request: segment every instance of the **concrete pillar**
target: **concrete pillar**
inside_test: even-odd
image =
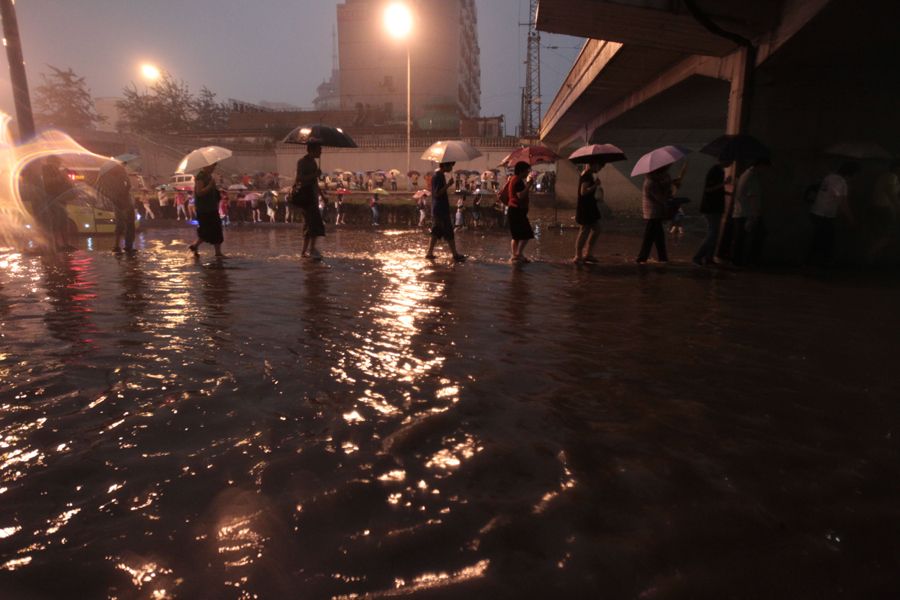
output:
[[[741,47],[731,57],[731,69],[729,102],[726,129],[726,134],[741,134],[745,128],[745,113],[749,99],[748,90],[750,71],[747,67],[750,51],[748,47]]]

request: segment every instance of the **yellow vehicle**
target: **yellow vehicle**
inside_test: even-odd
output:
[[[70,234],[90,235],[115,233],[115,212],[109,200],[97,194],[93,188],[83,185],[76,186],[56,200],[56,201],[64,206],[67,218],[66,226]],[[25,222],[25,228],[32,229],[36,226],[33,221]],[[135,228],[139,228],[140,219],[136,216]],[[32,214],[31,206],[25,203],[28,213]]]

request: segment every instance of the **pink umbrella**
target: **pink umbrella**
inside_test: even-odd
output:
[[[427,197],[431,195],[430,191],[424,190],[419,190],[413,195],[413,199],[418,200],[424,197]]]
[[[631,176],[637,176],[646,174],[672,164],[680,160],[692,151],[688,149],[680,146],[669,145],[654,150],[646,154],[639,159],[632,171]]]
[[[543,146],[525,146],[514,151],[504,158],[501,164],[512,167],[517,163],[523,161],[531,165],[546,163],[555,163],[560,157],[550,149]]]

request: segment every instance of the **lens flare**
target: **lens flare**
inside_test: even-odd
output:
[[[96,171],[111,159],[88,151],[68,135],[56,130],[45,131],[26,143],[17,146],[13,141],[9,127],[11,116],[0,112],[0,244],[13,247],[22,247],[29,242],[44,244],[48,241],[42,233],[42,228],[37,226],[39,208],[24,197],[29,195],[29,189],[40,188],[40,176],[36,171],[43,159],[57,156],[62,167],[72,169],[87,169]],[[96,200],[96,191],[83,183],[76,183],[80,197],[91,203]],[[38,189],[33,196],[40,197],[41,193]]]

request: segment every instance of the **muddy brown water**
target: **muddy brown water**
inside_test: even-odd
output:
[[[114,257],[108,238],[93,238],[57,260],[6,250],[0,251],[0,598],[36,598],[893,598],[900,594],[900,482],[898,345],[900,290],[894,273],[826,274],[795,271],[741,272],[695,269],[686,261],[698,241],[693,236],[674,247],[675,264],[640,268],[630,263],[639,240],[633,234],[606,234],[599,249],[602,264],[582,269],[568,264],[573,232],[544,232],[530,250],[538,262],[520,267],[504,263],[505,236],[462,233],[459,244],[473,259],[461,265],[423,260],[425,236],[415,231],[330,230],[322,263],[301,262],[296,228],[239,227],[226,231],[227,261],[189,258],[187,229],[153,229],[142,233],[137,257]]]

